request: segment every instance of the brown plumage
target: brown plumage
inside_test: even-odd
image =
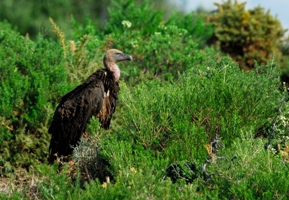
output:
[[[53,163],[56,158],[62,156],[67,156],[72,154],[73,149],[72,147],[76,146],[85,131],[87,123],[88,123],[92,116],[96,116],[104,129],[109,129],[111,119],[116,107],[118,97],[119,87],[118,80],[120,76],[120,71],[116,63],[125,60],[132,60],[131,56],[115,49],[112,49],[107,51],[103,59],[104,68],[98,70],[87,78],[88,79],[82,84],[78,86],[73,90],[62,97],[59,104],[56,109],[50,126],[48,132],[52,135],[49,148],[49,162]]]

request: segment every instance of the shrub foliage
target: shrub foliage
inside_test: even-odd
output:
[[[48,139],[47,128],[51,113],[52,114],[55,101],[61,97],[71,86],[66,83],[67,76],[64,70],[63,58],[61,52],[61,48],[54,42],[48,41],[39,36],[38,41],[34,42],[22,36],[15,32],[3,29],[0,33],[0,44],[1,48],[0,52],[1,72],[1,91],[0,89],[1,101],[0,111],[1,113],[1,135],[0,139],[1,149],[1,165],[11,163],[18,166],[28,164],[34,159],[45,160],[46,151]]]
[[[27,198],[34,190],[37,198],[54,199],[195,199],[211,198],[250,199],[267,198],[271,199],[288,198],[288,145],[287,115],[288,109],[287,94],[281,90],[279,80],[280,70],[273,60],[260,60],[251,56],[261,49],[267,59],[275,47],[266,42],[270,39],[274,43],[281,33],[276,20],[263,12],[261,8],[246,12],[242,4],[228,2],[218,8],[220,12],[216,14],[215,38],[220,36],[221,46],[238,44],[246,34],[250,36],[248,40],[253,47],[243,51],[244,64],[252,57],[264,65],[255,64],[255,71],[243,72],[230,57],[222,56],[219,51],[203,45],[213,29],[205,24],[202,18],[192,13],[185,16],[176,15],[163,22],[163,13],[152,9],[147,2],[139,6],[130,0],[113,3],[113,9],[109,9],[110,17],[106,27],[97,30],[89,19],[84,27],[74,20],[73,40],[67,40],[62,28],[50,18],[52,28],[58,40],[47,40],[40,35],[33,41],[20,35],[7,23],[1,23],[0,40],[0,94],[1,98],[0,111],[0,167],[1,177],[7,177],[8,172],[18,167],[26,167],[31,175],[32,180],[23,186],[0,192],[0,198],[11,197],[17,199]],[[101,130],[97,119],[93,118],[88,126],[89,138],[83,138],[78,147],[74,149],[73,161],[65,164],[61,172],[56,173],[58,165],[49,166],[45,164],[50,136],[47,131],[55,108],[60,98],[102,66],[102,58],[105,51],[110,48],[117,48],[133,55],[134,63],[120,63],[121,74],[119,102],[110,131]],[[220,32],[217,25],[227,16],[229,20],[224,23],[225,27],[231,25],[236,13],[244,14],[242,19],[251,16],[242,36],[227,28]],[[267,39],[258,28],[258,37],[266,38],[265,44],[251,35],[254,20],[262,18],[276,28]],[[217,147],[213,145],[216,138],[222,145]],[[271,31],[266,22],[262,30]]]
[[[246,70],[254,68],[255,60],[262,65],[266,64],[267,60],[274,57],[280,60],[281,53],[278,47],[281,38],[285,32],[282,28],[280,21],[275,17],[272,16],[269,11],[266,12],[261,6],[257,7],[251,10],[245,10],[245,3],[239,3],[235,0],[234,3],[230,0],[220,3],[214,3],[218,8],[216,13],[208,16],[208,21],[213,24],[215,28],[213,36],[210,40],[224,52],[229,54],[240,66],[242,69]]]

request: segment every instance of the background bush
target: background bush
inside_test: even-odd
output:
[[[120,1],[106,0],[100,0],[96,1],[90,0],[79,1],[75,0],[68,0],[62,1],[52,0],[48,2],[41,2],[33,0],[26,1],[8,0],[4,0],[0,2],[0,21],[6,20],[15,27],[22,35],[28,34],[31,38],[35,39],[40,32],[44,37],[55,38],[55,36],[50,28],[48,18],[51,17],[62,28],[64,32],[69,38],[73,37],[74,33],[71,29],[76,25],[70,22],[72,20],[81,24],[86,24],[90,21],[93,21],[93,29],[104,27],[108,18],[108,7],[115,9],[115,13],[123,10],[117,10],[118,7],[110,7]],[[163,9],[168,14],[170,13],[172,8],[170,6],[166,6],[167,1],[163,0],[156,1],[147,1],[148,2],[154,5],[154,8]],[[141,5],[143,1],[138,0],[134,1],[129,0],[121,0],[122,4],[130,4],[134,2],[138,5]],[[83,26],[77,26],[78,30],[82,30]]]
[[[281,53],[279,47],[281,39],[284,35],[285,31],[282,27],[280,22],[276,17],[272,17],[270,13],[260,6],[250,10],[245,9],[245,3],[239,3],[235,0],[234,3],[230,0],[229,0],[220,4],[216,3],[217,9],[216,13],[207,16],[209,21],[215,26],[214,34],[210,40],[210,43],[212,43],[219,47],[223,52],[227,53],[239,64],[242,69],[247,70],[254,68],[255,60],[262,65],[266,64],[267,60],[273,58],[277,61],[280,61],[281,57]]]

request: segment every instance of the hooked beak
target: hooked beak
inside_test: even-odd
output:
[[[124,54],[125,60],[132,61],[133,60],[131,55],[127,54]]]

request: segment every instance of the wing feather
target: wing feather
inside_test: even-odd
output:
[[[110,126],[110,122],[115,111],[118,98],[119,86],[118,82],[116,82],[112,72],[102,69],[92,74],[84,83],[78,86],[73,90],[62,97],[55,111],[51,125],[48,131],[52,135],[49,148],[49,162],[53,163],[56,158],[55,153],[59,156],[67,156],[72,154],[73,148],[78,143],[86,128],[87,124],[92,116],[92,115],[98,117],[103,128],[108,129]]]
[[[104,86],[101,80],[94,76],[90,76],[86,82],[80,85],[70,92],[63,96],[59,104],[56,109],[49,131],[52,135],[50,145],[49,147],[50,155],[49,159],[52,163],[55,159],[55,154],[66,156],[71,154],[72,150],[71,146],[75,146],[79,141],[82,135],[85,130],[87,124],[92,115],[96,115],[100,110],[102,105],[104,93]]]

